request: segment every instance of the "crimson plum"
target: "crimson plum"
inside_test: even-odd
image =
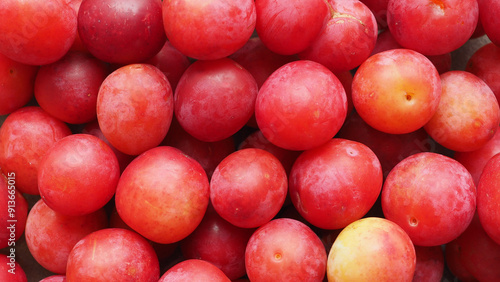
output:
[[[489,43],[484,45],[472,54],[472,55],[467,62],[465,70],[475,75],[485,81],[486,83],[491,89],[495,95],[498,101],[500,101],[500,47],[493,43]]]
[[[246,274],[245,265],[245,252],[246,246],[250,237],[255,229],[240,228],[231,224],[218,215],[210,205],[202,221],[193,233],[192,233],[180,243],[183,255],[188,259],[201,259],[212,263],[219,268],[232,280],[240,278]]]
[[[204,142],[190,135],[183,129],[175,118],[174,118],[167,134],[161,145],[171,146],[179,149],[199,162],[207,174],[208,178],[211,179],[213,173],[219,163],[230,154],[235,151],[235,142],[233,138],[229,137],[219,141],[211,142]]]
[[[101,85],[108,74],[107,66],[103,62],[98,60],[87,53],[77,52],[68,52],[63,58],[54,63],[40,67],[36,77],[34,88],[35,97],[40,107],[53,116],[65,122],[72,124],[81,124],[95,120],[97,118],[96,114],[97,96]]]
[[[0,96],[0,115],[7,115],[24,106],[32,99],[33,95],[34,82],[38,67],[20,63],[13,60],[0,53],[0,85],[2,85],[2,93]]]
[[[252,75],[244,68],[229,58],[223,58],[218,60],[204,61],[196,61],[185,71],[180,80],[176,89],[174,99],[175,115],[178,121],[185,131],[199,140],[207,142],[213,142],[222,140],[232,136],[246,124],[254,112],[258,86]]]
[[[161,50],[166,40],[165,32],[163,28],[162,15],[162,2],[159,0],[83,0],[78,11],[78,32],[81,40],[85,48],[97,58],[106,62],[124,64],[139,63],[152,57]]]
[[[164,45],[160,51],[154,56],[144,63],[152,64],[163,72],[167,78],[174,92],[180,79],[185,70],[188,68],[191,63],[188,57],[183,54],[178,50],[172,46],[172,44],[167,40]]]
[[[443,274],[444,270],[444,255],[441,246],[424,247],[420,246],[415,246],[416,258],[416,264],[415,273],[413,278],[413,282],[438,282],[442,281]]]

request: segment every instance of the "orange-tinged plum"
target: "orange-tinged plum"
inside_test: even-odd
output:
[[[395,277],[400,281],[412,281],[414,275],[416,264],[416,256],[414,247],[410,239],[403,229],[393,222],[383,218],[369,217],[355,221],[342,230],[334,242],[329,252],[327,266],[327,273],[328,281],[394,281]]]
[[[207,175],[199,163],[176,148],[165,146],[160,146],[149,150],[134,159],[127,167],[120,178],[115,197],[116,210],[124,222],[134,230],[151,241],[164,244],[174,243],[183,239],[193,232],[202,220],[209,202],[209,185]]]
[[[441,84],[439,75],[435,67],[429,59],[414,51],[406,49],[394,49],[375,54],[366,60],[359,68],[354,77],[352,85],[352,96],[354,107],[363,120],[376,129],[383,132],[394,134],[400,134],[412,132],[424,126],[431,118],[437,109],[439,104],[441,93]]]

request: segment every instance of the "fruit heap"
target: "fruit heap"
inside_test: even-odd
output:
[[[394,281],[436,281],[458,279],[465,281],[500,281],[500,130],[500,34],[499,25],[500,1],[488,0],[203,0],[1,0],[0,5],[0,157],[0,281],[242,281]],[[480,44],[467,58],[456,55],[472,41]],[[463,67],[456,67],[456,59],[464,61]]]

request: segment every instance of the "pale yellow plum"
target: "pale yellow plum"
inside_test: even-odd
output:
[[[405,231],[396,224],[384,218],[368,217],[356,221],[344,228],[335,241],[328,256],[327,267],[327,275],[328,281],[396,281],[412,281],[416,264],[416,257],[414,245]]]

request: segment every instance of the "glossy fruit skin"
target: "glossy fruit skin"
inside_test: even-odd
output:
[[[66,275],[68,282],[73,281],[135,281],[154,282],[158,281],[160,275],[159,262],[157,257],[151,245],[142,237],[133,231],[117,228],[105,228],[89,234],[79,241],[70,252],[68,260]]]
[[[453,267],[458,266],[462,268],[453,268],[455,276],[464,281],[498,281],[500,278],[500,270],[497,266],[500,258],[500,244],[496,243],[485,231],[478,216],[474,216],[472,222],[462,234],[456,239],[446,245],[446,249],[450,248],[451,253],[447,254],[447,258],[453,258]]]
[[[383,172],[384,179],[392,169],[392,168],[405,158],[413,154],[423,152],[436,150],[436,145],[432,142],[423,128],[417,130],[406,134],[391,134],[379,131],[368,125],[359,115],[355,110],[348,117],[336,137],[359,142],[369,147],[375,153],[381,164]]]
[[[343,86],[337,77],[329,70],[321,64],[306,60],[300,60],[286,64],[274,72],[265,82],[259,91],[255,107],[255,112],[257,123],[264,136],[273,144],[288,150],[307,150],[323,144],[332,138],[339,130],[347,115],[347,98]]]
[[[202,1],[174,0],[172,1],[164,1],[162,10],[164,29],[169,40],[174,47],[187,56],[199,60],[214,60],[223,58],[228,56],[235,52],[244,45],[251,36],[255,27],[256,17],[255,2],[250,0],[226,1],[218,0]]]
[[[248,276],[251,281],[270,281],[278,278],[281,281],[322,281],[325,275],[327,254],[325,249],[319,237],[305,224],[293,219],[287,218],[280,218],[271,221],[257,229],[251,237],[247,245],[245,256],[246,267]]]
[[[8,255],[4,254],[0,254],[0,280],[2,281],[23,282],[27,282],[27,276],[25,272],[22,267],[16,259],[12,260],[12,258],[9,258]],[[14,273],[10,272],[8,271],[10,270],[12,271],[13,268]]]
[[[218,214],[233,225],[244,228],[256,228],[270,221],[279,211],[283,205],[287,194],[288,186],[286,173],[280,161],[273,155],[265,150],[253,148],[249,148],[236,151],[225,158],[221,161],[215,170],[210,183],[210,196],[211,202]]]
[[[209,203],[209,185],[207,176],[200,164],[177,149],[169,146],[159,146],[145,152],[133,160],[121,175],[116,192],[115,201],[117,212],[126,224],[141,235],[154,242],[165,244],[178,242],[186,237],[194,231],[201,221]]]
[[[32,106],[28,107],[24,107],[10,114],[0,128],[0,166],[5,173],[14,172],[16,175],[16,187],[20,192],[35,195],[39,195],[38,180],[38,171],[41,160],[46,153],[56,142],[72,133],[67,125],[61,121],[51,116],[39,107]]]
[[[211,263],[203,260],[197,259],[187,259],[176,264],[167,270],[160,278],[158,282],[202,281],[225,282],[229,282],[231,281],[221,270]]]
[[[66,273],[66,267],[69,254],[75,244],[88,234],[108,227],[108,217],[105,210],[101,209],[93,213],[81,216],[66,216],[51,209],[41,200],[38,200],[30,211],[26,225],[26,242],[30,252],[39,264],[51,272],[62,274]]]
[[[414,154],[400,162],[388,175],[382,189],[382,207],[385,217],[401,226],[408,234],[415,245],[424,246],[435,246],[447,243],[458,237],[467,227],[473,218],[476,208],[476,189],[471,175],[462,165],[455,160],[440,154],[429,152]]]
[[[476,150],[464,152],[454,152],[453,158],[458,161],[467,168],[474,180],[475,185],[477,187],[480,177],[485,166],[490,159],[497,154],[500,153],[500,130],[497,129],[494,136],[485,144],[483,146]]]
[[[258,91],[257,83],[251,74],[245,69],[228,57],[216,60],[204,61],[196,61],[184,72],[177,86],[174,97],[175,116],[184,130],[199,140],[207,142],[216,142],[231,137],[246,124],[253,114],[255,109],[255,101]]]
[[[466,42],[472,35],[477,25],[479,14],[479,9],[477,1],[472,0],[462,1],[455,0],[429,1],[424,0],[408,1],[404,1],[390,0],[387,9],[387,20],[389,29],[396,39],[403,47],[411,49],[426,55],[441,55],[456,50]]]
[[[498,101],[500,101],[500,47],[492,43],[488,43],[481,47],[471,56],[467,62],[465,70],[475,75],[483,80],[491,89],[495,95]]]
[[[83,124],[97,119],[96,111],[97,97],[100,86],[109,73],[106,64],[87,53],[71,51],[67,53],[64,57],[54,63],[40,67],[35,80],[35,97],[40,107],[53,116],[67,123],[74,124]]]
[[[175,91],[178,83],[184,72],[189,66],[191,62],[189,58],[178,50],[167,40],[161,50],[154,56],[145,62],[146,63],[153,65],[159,69],[164,73],[168,80],[170,84],[173,91]]]
[[[416,256],[414,247],[411,240],[402,228],[393,222],[383,218],[369,217],[355,221],[342,230],[333,244],[328,254],[327,271],[327,276],[329,281],[363,281],[367,280],[380,281],[393,281],[395,276],[400,281],[412,281],[414,274],[416,262]],[[379,257],[376,261],[372,260],[373,256]]]
[[[500,155],[498,154],[490,159],[486,164],[479,179],[477,190],[477,212],[482,225],[485,231],[496,243],[500,245],[500,226],[499,222],[500,214],[500,207],[499,203],[500,195],[498,191],[498,186],[500,183]]]
[[[366,60],[358,69],[354,77],[352,87],[352,96],[354,107],[363,120],[377,130],[392,134],[402,134],[412,132],[422,127],[431,119],[439,104],[441,93],[441,83],[439,75],[434,65],[423,55],[409,49],[394,49],[375,54]]]
[[[498,1],[488,0],[478,0],[480,17],[481,24],[486,34],[491,41],[498,46],[500,45],[500,33],[498,29],[499,20],[497,16],[498,12],[500,9],[500,4]]]
[[[236,227],[225,220],[217,214],[217,213],[210,205],[205,215],[199,226],[186,238],[180,242],[182,254],[188,259],[200,259],[210,262],[223,271],[226,276],[232,280],[240,278],[246,274],[245,263],[245,252],[246,246],[250,237],[253,233],[254,229]]]
[[[38,70],[37,66],[26,65],[13,60],[0,53],[0,85],[2,85],[2,95],[0,95],[0,115],[7,115],[24,106],[32,99],[33,93],[34,81]]]
[[[266,47],[277,54],[288,55],[293,55],[305,50],[319,34],[328,20],[329,13],[328,7],[324,1],[317,0],[307,1],[301,1],[297,0],[287,1],[258,0],[255,2],[257,13],[256,32]]]
[[[165,75],[154,66],[146,64],[131,64],[120,68],[111,73],[102,83],[98,93],[96,113],[99,125],[106,139],[116,148],[123,153],[131,155],[139,155],[147,150],[158,146],[165,137],[168,131],[173,115],[174,106],[172,89]]]
[[[0,38],[0,52],[11,59],[24,64],[33,65],[42,65],[52,63],[63,57],[70,48],[77,34],[77,19],[76,15],[71,7],[63,1],[59,0],[40,0],[27,2],[18,0],[5,0],[0,3],[0,34],[7,35]]]
[[[163,28],[162,17],[162,4],[160,0],[106,0],[102,1],[98,0],[83,0],[78,11],[78,33],[83,44],[95,57],[106,62],[123,64],[140,63],[152,57],[161,50],[166,40],[165,32]]]
[[[364,216],[374,204],[378,197],[382,188],[383,177],[380,162],[371,149],[360,143],[344,139],[335,138],[322,146],[306,151],[299,156],[292,167],[289,180],[289,191],[292,202],[298,211],[308,222],[322,229],[340,229]]]
[[[425,247],[419,246],[415,246],[416,258],[416,263],[415,274],[413,280],[415,282],[420,282],[418,281],[427,282],[438,282],[442,279],[444,271],[444,254],[441,246]]]
[[[120,175],[119,163],[113,151],[105,142],[94,136],[86,134],[73,134],[60,140],[47,151],[40,164],[38,172],[38,183],[41,197],[50,208],[60,213],[71,216],[78,216],[92,213],[105,206],[114,196]]]
[[[330,17],[327,23],[320,33],[304,51],[299,53],[299,58],[319,62],[335,73],[354,69],[369,57],[376,43],[378,30],[376,19],[368,7],[359,1],[337,1],[329,0],[328,4],[330,11]]]
[[[456,70],[448,72],[441,75],[441,83],[442,87],[440,103],[435,113],[429,121],[424,127],[428,134],[437,142],[448,149],[456,151],[471,151],[479,149],[492,139],[497,129],[500,122],[500,108],[497,100],[494,94],[484,81],[469,72]]]

